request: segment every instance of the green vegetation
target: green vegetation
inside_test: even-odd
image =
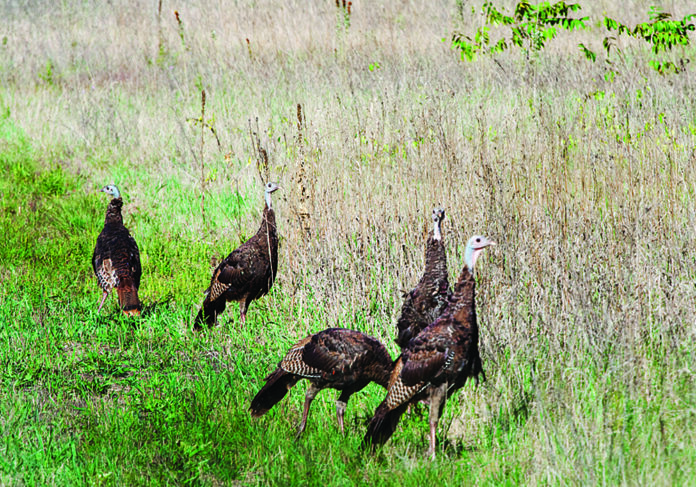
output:
[[[547,42],[555,37],[559,27],[570,31],[587,28],[588,17],[573,18],[572,14],[581,10],[580,4],[567,4],[563,1],[552,4],[545,2],[535,5],[523,0],[517,4],[513,15],[506,15],[498,10],[492,2],[485,2],[482,7],[482,13],[485,19],[485,24],[478,28],[473,38],[459,33],[454,34],[452,40],[453,46],[461,50],[462,58],[472,62],[475,58],[475,53],[482,51],[491,54],[502,52],[512,45],[523,49],[529,57],[529,53],[542,50]],[[490,28],[500,25],[510,27],[510,39],[502,37],[490,47]]]
[[[168,4],[113,6],[94,1],[24,6],[19,2],[0,4],[0,174],[0,485],[470,485],[689,485],[696,476],[696,90],[691,80],[695,63],[685,63],[678,76],[662,76],[648,64],[654,54],[639,46],[621,45],[621,69],[578,56],[578,40],[560,36],[534,55],[534,71],[510,49],[466,64],[440,41],[453,31],[474,32],[480,26],[449,1],[370,4],[242,1],[232,9],[204,0],[175,6]],[[360,453],[359,442],[383,391],[374,384],[352,398],[346,414],[346,436],[337,433],[333,390],[318,395],[303,438],[293,440],[305,391],[301,382],[270,414],[256,421],[246,412],[252,397],[289,346],[304,335],[336,325],[378,336],[396,356],[393,328],[402,293],[418,281],[429,214],[436,204],[447,208],[444,230],[452,279],[459,271],[467,238],[475,232],[489,235],[500,243],[478,262],[478,310],[486,384],[465,386],[445,407],[437,460],[427,461],[427,415],[424,406],[404,418],[393,439],[374,457]],[[245,327],[239,326],[237,306],[230,306],[216,329],[196,335],[190,328],[215,262],[256,231],[262,206],[262,177],[279,181],[284,189],[274,200],[281,238],[279,276],[269,295],[251,305]],[[91,256],[108,202],[96,189],[114,181],[124,196],[124,222],[139,243],[143,265],[142,318],[125,320],[111,295],[99,316],[95,313],[101,294],[91,270]],[[622,25],[639,25],[649,8],[627,14],[611,2],[600,2],[588,16],[600,13]],[[682,45],[659,53],[681,68],[680,59],[694,59],[694,47]],[[691,13],[674,11],[677,20]]]
[[[563,1],[552,3],[546,1],[535,4],[521,0],[510,15],[501,12],[493,2],[484,2],[481,8],[484,24],[476,29],[473,37],[457,31],[452,34],[452,46],[460,51],[462,59],[473,61],[478,53],[493,55],[514,46],[524,51],[529,61],[530,54],[543,50],[549,40],[556,38],[560,30],[570,32],[580,30],[589,31],[588,38],[598,35],[603,36],[602,46],[607,56],[605,62],[610,66],[615,64],[610,55],[612,50],[622,52],[619,46],[619,36],[642,40],[649,45],[653,56],[648,57],[648,64],[661,74],[684,72],[690,57],[677,57],[675,61],[660,57],[660,53],[666,54],[674,48],[691,44],[689,34],[696,29],[696,13],[691,12],[680,20],[673,20],[671,13],[662,11],[656,6],[651,6],[647,14],[649,20],[631,27],[606,16],[596,24],[604,29],[592,30],[589,16],[575,17],[582,8],[580,4],[568,4]],[[598,58],[596,52],[587,46],[590,42],[586,40],[578,44],[585,57],[593,62]],[[491,32],[493,28],[498,41],[491,43]],[[475,15],[476,9],[472,7],[471,14]],[[506,28],[510,30],[506,39]]]

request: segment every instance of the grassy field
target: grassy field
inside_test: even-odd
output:
[[[465,64],[445,41],[455,29],[473,33],[481,17],[461,14],[456,1],[354,2],[350,15],[332,2],[162,2],[3,2],[0,6],[0,454],[0,485],[466,485],[694,485],[696,468],[696,65],[677,75],[660,76],[647,65],[648,49],[627,43],[610,76],[603,56],[589,64],[576,42],[602,43],[600,33],[575,34],[528,58],[519,50]],[[335,425],[334,391],[324,391],[314,402],[305,436],[294,441],[306,385],[301,382],[269,415],[254,421],[247,411],[252,398],[292,342],[328,327],[349,327],[379,337],[395,357],[394,328],[402,294],[419,279],[430,212],[438,204],[447,209],[444,231],[452,280],[462,267],[465,241],[474,233],[489,235],[499,243],[477,263],[479,323],[486,384],[468,385],[447,403],[435,462],[427,461],[427,409],[406,416],[392,439],[374,458],[358,449],[366,425],[385,392],[373,384],[351,399],[344,437]],[[229,306],[219,326],[201,334],[191,330],[214,264],[257,230],[263,203],[262,184],[270,178],[285,187],[274,195],[281,242],[278,280],[269,295],[251,305],[245,326],[239,325],[237,305]],[[90,260],[108,202],[98,188],[115,181],[124,196],[124,221],[139,244],[143,265],[141,319],[125,320],[113,295],[97,315],[100,295]],[[599,3],[586,13],[609,15],[628,23],[646,19],[649,2]],[[259,163],[256,139],[268,155],[268,165]],[[693,47],[669,54],[696,59]]]

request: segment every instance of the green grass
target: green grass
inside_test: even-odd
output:
[[[529,61],[515,52],[465,65],[440,40],[456,22],[478,22],[459,18],[448,1],[354,6],[350,26],[337,28],[334,4],[246,3],[224,11],[204,0],[180,6],[184,38],[166,2],[160,19],[90,2],[26,11],[12,4],[0,6],[0,16],[8,21],[7,42],[0,46],[0,484],[6,485],[586,485],[691,485],[696,474],[696,245],[696,98],[690,72],[662,78],[644,64],[641,50],[628,47],[615,79],[607,79],[603,59],[588,65],[573,42],[557,44]],[[404,291],[420,278],[429,211],[438,204],[447,209],[444,231],[452,280],[462,264],[464,244],[472,233],[488,234],[500,244],[479,260],[477,306],[486,384],[468,385],[448,402],[441,425],[437,460],[427,461],[427,408],[406,415],[390,442],[373,457],[358,449],[367,423],[385,393],[374,383],[351,399],[346,415],[346,436],[337,433],[334,391],[324,391],[314,402],[305,436],[294,441],[306,386],[302,382],[266,416],[253,420],[247,410],[262,381],[296,340],[331,326],[354,328],[379,337],[395,357],[394,324]],[[261,179],[276,179],[284,189],[274,194],[280,233],[279,277],[269,295],[251,305],[245,326],[239,325],[237,305],[229,306],[218,327],[200,334],[190,329],[215,263],[256,231],[262,206]],[[98,189],[114,181],[123,192],[124,220],[141,249],[143,317],[125,320],[111,295],[100,314],[95,313],[101,294],[90,266],[108,199]],[[190,120],[200,116],[201,87],[207,89],[206,116],[221,142]],[[260,168],[250,132],[254,132],[269,156],[269,169]],[[626,18],[610,3],[593,7],[633,24],[641,12]],[[300,102],[305,116],[301,139],[295,113]]]
[[[346,437],[337,434],[333,408],[334,392],[324,392],[314,404],[306,436],[293,440],[304,392],[301,385],[263,419],[253,421],[246,409],[264,377],[304,329],[318,331],[325,324],[345,324],[364,331],[389,330],[391,324],[370,316],[392,290],[381,290],[377,278],[369,282],[374,303],[362,313],[339,315],[333,323],[321,301],[308,294],[303,303],[294,303],[280,282],[269,297],[254,304],[246,328],[232,322],[237,308],[233,305],[219,327],[201,335],[190,332],[190,320],[209,272],[205,257],[211,249],[171,218],[167,226],[144,205],[125,220],[137,236],[143,252],[145,309],[141,320],[123,319],[112,296],[101,316],[95,312],[99,295],[89,265],[93,242],[100,229],[106,200],[78,177],[63,172],[59,166],[42,166],[36,150],[10,119],[3,120],[2,167],[11,176],[0,184],[4,197],[0,231],[6,236],[1,251],[3,294],[0,304],[2,363],[2,483],[53,484],[245,483],[353,485],[359,483],[421,485],[432,482],[450,485],[473,481],[490,485],[526,483],[540,461],[547,467],[534,481],[553,483],[689,483],[695,460],[689,438],[693,416],[693,350],[688,343],[669,343],[665,335],[649,332],[630,349],[601,335],[576,337],[563,344],[544,334],[512,348],[496,342],[496,362],[486,364],[493,383],[476,389],[470,387],[448,404],[441,455],[433,464],[423,458],[427,430],[425,409],[408,417],[388,446],[374,458],[360,453],[359,444],[365,425],[383,393],[374,385],[354,397],[349,407]],[[183,215],[197,204],[171,179],[161,184],[171,200],[168,210]]]

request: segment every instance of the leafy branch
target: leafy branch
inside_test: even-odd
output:
[[[689,31],[694,31],[696,27],[691,21],[696,18],[696,14],[685,15],[681,20],[672,20],[672,15],[666,12],[662,12],[655,6],[651,6],[649,12],[649,21],[638,24],[632,28],[608,17],[604,17],[603,24],[610,33],[614,32],[617,34],[604,37],[603,46],[608,56],[612,48],[619,50],[615,43],[618,36],[625,35],[650,43],[651,51],[655,56],[670,51],[677,46],[688,46],[690,42]],[[653,60],[649,60],[649,65],[661,74],[671,72],[678,73],[683,71],[690,59],[679,59],[679,67],[672,61]]]
[[[548,41],[556,37],[559,29],[568,30],[585,29],[588,17],[572,18],[568,15],[581,9],[580,4],[568,4],[562,1],[552,4],[546,1],[536,5],[524,0],[518,3],[512,15],[506,15],[496,8],[492,2],[485,2],[482,7],[482,12],[485,17],[485,24],[477,30],[473,37],[460,33],[454,33],[452,37],[452,45],[461,51],[461,58],[472,62],[478,52],[489,54],[501,52],[512,46],[516,46],[525,50],[528,56],[530,51],[539,51],[543,49]],[[511,27],[509,36],[504,36],[491,45],[490,32],[490,26],[500,26]]]
[[[477,54],[491,55],[502,52],[514,46],[523,50],[528,58],[530,52],[540,51],[562,31],[587,30],[591,24],[587,16],[577,18],[573,16],[583,8],[577,3],[569,4],[562,1],[554,3],[546,2],[535,4],[522,0],[517,5],[512,14],[503,13],[490,2],[484,2],[481,12],[484,17],[484,24],[471,36],[456,31],[452,36],[452,46],[460,51],[460,55],[463,60],[474,61]],[[619,37],[624,36],[642,40],[648,43],[654,56],[667,53],[677,46],[686,46],[690,44],[689,32],[696,30],[693,20],[696,19],[696,14],[685,15],[681,20],[674,20],[671,14],[651,6],[648,15],[649,21],[640,23],[632,27],[628,26],[608,17],[604,17],[598,24],[604,26],[610,34],[604,37],[602,45],[606,53],[608,63],[611,51],[621,51],[615,44]],[[648,64],[662,74],[670,72],[678,73],[683,71],[690,59],[679,59],[677,64],[671,61],[662,59],[651,59]],[[491,38],[491,27],[509,28],[509,32],[494,42]],[[589,61],[596,62],[597,54],[583,43],[578,46]]]

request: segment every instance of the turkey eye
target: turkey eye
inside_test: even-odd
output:
[[[476,241],[478,244],[480,242],[480,238],[477,238]]]

